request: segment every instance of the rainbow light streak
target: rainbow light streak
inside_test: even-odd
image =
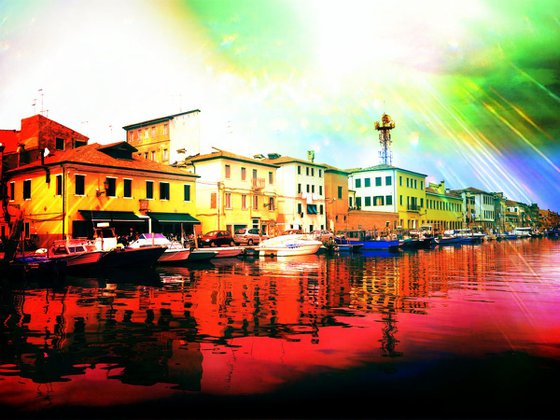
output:
[[[471,187],[503,192],[508,199],[538,204],[542,208],[560,211],[560,125],[560,89],[558,69],[560,34],[556,0],[474,0],[465,2],[393,0],[306,1],[286,0],[171,0],[164,2],[137,0],[83,2],[30,0],[14,1],[0,0],[0,74],[4,88],[0,93],[0,129],[19,129],[20,120],[39,111],[37,91],[42,89],[49,117],[90,137],[90,142],[107,143],[124,139],[124,132],[113,128],[192,109],[201,109],[201,144],[247,155],[273,152],[304,159],[308,149],[316,150],[316,161],[344,169],[377,165],[379,145],[373,123],[386,111],[396,122],[392,147],[394,165],[444,180],[451,189]]]

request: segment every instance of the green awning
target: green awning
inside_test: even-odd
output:
[[[187,213],[174,213],[154,212],[150,212],[146,214],[154,221],[161,223],[181,223],[200,224],[200,221],[193,217]]]
[[[94,222],[143,222],[146,220],[137,216],[135,213],[126,211],[107,211],[85,210],[79,210],[80,213],[86,220]]]

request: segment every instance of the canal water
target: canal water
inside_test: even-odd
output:
[[[393,253],[314,255],[301,257],[225,259],[190,267],[158,267],[151,271],[111,273],[96,277],[68,277],[54,284],[30,281],[3,287],[0,314],[0,403],[4,418],[524,418],[557,418],[560,374],[560,242],[543,238],[496,242]]]

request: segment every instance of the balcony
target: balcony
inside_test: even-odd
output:
[[[418,212],[421,210],[421,206],[417,205],[414,205],[412,204],[407,206],[407,211]]]
[[[252,178],[252,186],[253,190],[260,190],[264,189],[265,185],[265,179],[263,178]]]

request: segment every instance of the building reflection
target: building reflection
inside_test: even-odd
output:
[[[452,289],[481,290],[494,286],[484,278],[486,267],[504,259],[504,270],[514,269],[502,254],[513,250],[485,243],[485,253],[478,252],[476,247],[444,248],[407,252],[380,258],[355,255],[329,257],[314,255],[299,259],[264,259],[223,261],[199,267],[170,267],[157,270],[159,284],[135,284],[112,279],[72,279],[61,289],[13,289],[1,295],[0,376],[6,384],[29,378],[29,394],[37,393],[36,384],[45,384],[42,396],[52,395],[53,384],[63,384],[100,371],[105,372],[104,382],[110,383],[102,397],[118,399],[115,384],[149,387],[166,383],[170,390],[219,393],[263,392],[301,375],[326,369],[339,369],[370,360],[408,356],[406,348],[401,346],[412,320],[428,315],[434,305],[441,305]],[[523,245],[513,245],[516,252],[523,253]],[[72,395],[76,399],[92,397]]]

